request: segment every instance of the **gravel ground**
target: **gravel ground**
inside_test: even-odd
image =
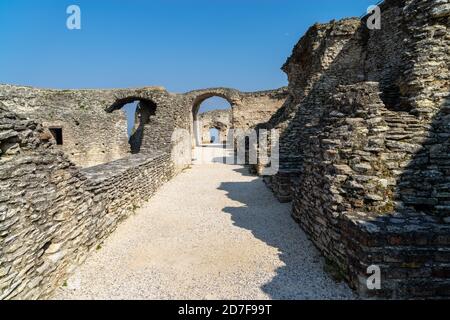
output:
[[[290,216],[290,204],[279,204],[259,178],[248,175],[243,167],[220,164],[199,164],[186,171],[162,187],[154,197],[134,215],[121,224],[115,232],[106,240],[101,249],[95,252],[75,272],[67,281],[67,285],[57,290],[54,299],[352,299],[356,297],[344,283],[336,284],[323,270],[323,261],[318,252]]]

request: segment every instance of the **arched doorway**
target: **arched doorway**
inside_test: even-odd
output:
[[[228,98],[219,94],[209,93],[198,97],[194,103],[193,110],[193,148],[207,144],[211,144],[211,133],[215,134],[214,144],[222,143],[226,142],[227,135],[232,126],[232,104]]]
[[[127,97],[116,101],[112,106],[107,109],[107,112],[111,112],[122,109],[125,113],[127,118],[127,133],[129,141],[131,153],[136,154],[140,152],[144,136],[144,131],[145,125],[149,123],[152,116],[156,114],[157,105],[152,101],[148,99],[143,99],[139,97]]]

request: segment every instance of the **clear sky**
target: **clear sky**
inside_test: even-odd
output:
[[[280,69],[294,46],[310,25],[350,16],[361,16],[369,6],[379,0],[146,0],[0,0],[0,83],[6,83],[55,88],[109,88],[160,85],[174,92],[183,92],[200,88],[223,86],[249,91],[277,88],[287,84],[286,77]],[[82,29],[69,31],[66,27],[67,14],[65,9],[72,4],[80,5]]]

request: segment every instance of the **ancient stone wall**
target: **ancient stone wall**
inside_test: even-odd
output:
[[[155,151],[173,151],[172,136],[176,130],[186,130],[188,135],[194,136],[193,123],[197,115],[201,102],[210,97],[217,96],[225,98],[232,105],[233,121],[231,126],[245,130],[267,120],[282,104],[287,95],[286,89],[250,93],[245,93],[232,89],[222,88],[198,90],[183,94],[173,94],[160,87],[150,87],[134,89],[96,90],[52,90],[6,85],[0,85],[0,100],[13,111],[41,123],[48,129],[60,129],[62,134],[62,145],[56,146],[61,150],[76,164],[81,167],[90,167],[123,158],[132,153],[143,153],[151,155]],[[136,113],[135,127],[131,139],[127,138],[127,121],[122,108],[125,104],[139,101],[139,107]],[[182,157],[190,151],[184,149]]]
[[[135,155],[103,165],[80,170],[59,150],[48,140],[47,132],[41,125],[14,114],[0,101],[0,299],[35,299],[48,297],[54,289],[60,286],[77,264],[82,262],[115,228],[120,221],[128,216],[138,206],[152,195],[161,184],[170,179],[175,172],[169,154],[165,153],[150,156]]]
[[[242,93],[240,99],[233,108],[233,113],[232,117],[233,121],[233,128],[236,130],[241,130],[246,131],[254,128],[259,124],[267,122],[283,105],[288,95],[287,88],[281,88],[277,90],[265,91],[250,93]]]
[[[283,132],[280,144],[282,166],[278,175],[265,178],[281,200],[293,199],[293,215],[317,246],[326,256],[333,270],[363,294],[390,297],[450,297],[450,238],[448,185],[450,152],[449,145],[448,109],[450,90],[449,19],[450,13],[448,1],[388,0],[382,4],[382,29],[368,31],[364,21],[354,19],[313,26],[299,43],[283,69],[288,73],[290,96],[284,106],[264,127],[281,128]],[[380,266],[382,273],[382,290],[369,291],[366,284],[367,268],[370,264]]]
[[[292,55],[283,67],[288,76],[289,82],[289,91],[290,95],[283,106],[268,122],[265,127],[269,129],[279,129],[282,133],[279,144],[280,162],[279,174],[273,177],[267,177],[266,180],[277,196],[282,201],[291,201],[291,180],[295,180],[300,168],[301,150],[299,144],[298,132],[306,127],[312,127],[317,119],[317,110],[307,106],[311,104],[320,104],[324,93],[329,92],[339,81],[354,82],[361,76],[354,66],[361,63],[361,48],[357,43],[363,40],[354,34],[361,24],[358,19],[345,19],[338,22],[332,22],[328,24],[317,24],[311,27],[306,34],[295,47]],[[325,72],[334,67],[336,76],[325,76]],[[337,58],[341,61],[336,63]]]
[[[212,88],[192,91],[183,95],[185,101],[184,103],[191,114],[191,124],[199,120],[198,113],[201,103],[207,99],[213,97],[220,97],[230,102],[232,115],[231,116],[232,121],[231,128],[235,130],[235,140],[239,139],[250,129],[256,128],[256,126],[269,120],[271,116],[279,110],[288,96],[287,88],[282,88],[273,90],[254,92],[241,92],[237,90],[226,88]],[[193,145],[199,144],[201,139],[201,128],[194,128],[191,126],[190,130],[193,134]],[[196,134],[199,137],[195,138]]]
[[[62,129],[63,144],[57,147],[63,151],[76,163],[81,166],[90,166],[122,158],[130,152],[126,129],[126,120],[124,112],[106,113],[104,110],[113,99],[112,95],[102,94],[94,90],[79,91],[59,90],[47,90],[16,86],[2,85],[0,89],[0,101],[2,101],[17,113],[40,122],[47,128],[58,128]]]
[[[171,100],[171,95],[161,88],[153,88],[122,90],[50,90],[4,85],[0,87],[0,100],[17,113],[40,122],[47,128],[62,128],[63,144],[59,148],[66,153],[73,162],[82,167],[87,167],[105,163],[122,158],[131,153],[127,135],[127,121],[124,113],[121,109],[123,105],[137,100],[146,99],[156,104],[156,113],[146,121],[148,135],[142,141],[142,150],[160,150],[161,145],[165,147],[169,144],[173,127],[161,126],[158,122],[167,120],[168,126],[180,124],[179,118],[170,111],[176,109],[176,103]]]

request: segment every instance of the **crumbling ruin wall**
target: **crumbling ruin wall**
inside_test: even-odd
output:
[[[219,141],[215,141],[215,143],[226,143],[229,130],[231,129],[232,118],[231,117],[231,110],[215,110],[200,114],[199,118],[201,129],[201,136],[203,144],[209,144],[211,141],[210,129],[214,128],[219,130]]]
[[[161,88],[155,87],[135,89],[95,90],[48,90],[2,85],[0,92],[0,299],[38,299],[47,298],[87,256],[93,250],[114,230],[120,221],[124,219],[140,205],[149,199],[159,187],[191,163],[191,127],[193,100],[192,96],[181,94],[172,94]],[[126,138],[126,121],[120,110],[126,103],[140,101],[136,117],[137,126],[130,146]],[[55,145],[55,140],[49,131],[54,126],[63,129],[64,145]],[[226,89],[238,96],[238,90]]]
[[[233,140],[237,140],[243,137],[250,129],[254,129],[257,125],[267,122],[271,117],[275,113],[280,109],[288,96],[287,88],[279,88],[279,89],[255,92],[241,92],[235,89],[223,88],[202,89],[189,92],[183,95],[186,107],[191,116],[191,124],[199,121],[198,113],[201,103],[207,99],[213,97],[220,97],[228,101],[231,106],[231,127],[234,131],[234,135]],[[190,131],[193,139],[192,144],[194,146],[201,143],[201,128],[195,128],[191,125]]]
[[[273,113],[277,111],[283,103],[287,95],[286,88],[269,91],[246,93],[234,89],[222,88],[202,89],[183,94],[173,94],[160,87],[149,87],[133,89],[93,90],[54,90],[6,85],[0,85],[0,100],[14,112],[42,123],[46,129],[58,128],[62,130],[63,144],[56,147],[63,151],[79,167],[90,167],[126,157],[131,154],[142,153],[150,155],[159,151],[170,152],[175,161],[183,159],[181,166],[188,164],[192,147],[180,148],[187,143],[178,142],[175,149],[173,139],[175,134],[180,140],[183,133],[187,136],[194,136],[193,124],[197,117],[200,104],[208,98],[216,96],[225,98],[232,106],[231,127],[245,131],[260,123],[267,121]],[[135,127],[131,139],[127,135],[127,119],[122,109],[124,105],[136,101],[140,101],[136,116]],[[49,140],[53,136],[48,134]]]
[[[0,101],[0,295],[0,299],[28,299],[47,298],[56,288],[60,286],[77,264],[81,263],[116,227],[118,223],[134,211],[141,203],[145,201],[166,181],[172,177],[174,170],[169,154],[162,153],[151,156],[135,155],[103,165],[80,170],[59,150],[46,138],[46,130],[39,124],[16,115]]]
[[[355,68],[361,59],[361,48],[357,44],[351,49],[350,43],[357,43],[363,39],[358,39],[354,34],[360,25],[359,19],[345,19],[338,22],[332,22],[328,24],[316,24],[309,29],[306,34],[295,47],[292,55],[282,68],[288,76],[289,84],[289,96],[283,106],[271,118],[266,124],[259,126],[261,128],[280,130],[281,134],[279,145],[279,158],[280,165],[279,172],[276,176],[266,177],[265,180],[280,201],[285,202],[292,200],[292,181],[296,180],[300,170],[301,148],[298,144],[298,135],[300,130],[313,126],[316,120],[317,110],[306,105],[315,104],[319,105],[324,93],[330,92],[340,80],[350,84],[363,77]],[[325,73],[333,65],[336,70],[337,77],[325,77]],[[334,63],[338,58],[342,60],[340,64]]]
[[[119,159],[130,153],[126,129],[127,124],[124,112],[107,113],[103,110],[114,100],[112,94],[106,94],[93,90],[80,91],[60,90],[49,90],[3,85],[0,88],[0,100],[7,106],[16,113],[38,121],[48,128],[54,127],[62,129],[63,144],[57,147],[67,154],[71,160],[82,167],[91,166]]]
[[[251,93],[242,93],[240,99],[233,108],[233,113],[232,117],[233,121],[233,128],[236,130],[248,131],[247,130],[256,128],[257,125],[267,122],[283,105],[288,95],[287,88],[279,88],[281,89],[267,91],[263,91]]]
[[[0,100],[12,110],[18,114],[40,122],[47,128],[57,127],[62,129],[63,144],[57,147],[61,150],[76,164],[81,167],[90,167],[126,157],[131,154],[131,150],[127,134],[127,121],[124,113],[121,109],[125,104],[140,100],[154,109],[149,111],[144,123],[139,124],[143,132],[139,141],[133,141],[139,144],[139,152],[149,154],[155,151],[168,151],[171,147],[171,136],[176,128],[188,129],[189,127],[184,106],[179,96],[167,92],[164,88],[156,87],[133,89],[98,90],[51,90],[5,85],[0,85]]]
[[[137,100],[141,101],[140,105],[143,109],[137,111],[137,115],[140,119],[139,130],[141,131],[139,139],[140,146],[137,153],[149,156],[162,152],[167,153],[171,156],[171,160],[177,166],[176,170],[180,171],[190,164],[191,160],[191,149],[188,143],[186,143],[190,136],[190,114],[184,100],[183,95],[170,93],[161,87],[147,87],[135,89],[121,89],[113,90],[114,100],[105,110],[109,112],[117,112],[124,104],[133,100]]]
[[[312,27],[295,48],[293,54],[284,67],[290,79],[290,97],[285,105],[265,126],[283,128],[283,134],[280,143],[282,167],[278,175],[266,179],[279,197],[293,199],[293,215],[328,260],[334,272],[345,279],[362,294],[389,297],[450,297],[450,248],[449,165],[450,161],[448,110],[450,85],[449,24],[450,11],[448,1],[388,0],[382,4],[382,29],[369,31],[364,20],[345,20]],[[372,265],[380,266],[382,274],[381,290],[368,290],[366,281],[368,277],[367,268]]]

